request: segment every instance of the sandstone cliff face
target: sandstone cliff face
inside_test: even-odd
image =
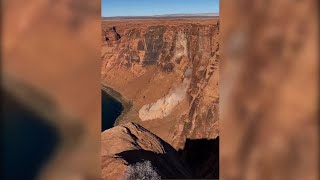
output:
[[[156,134],[165,140],[177,149],[183,149],[186,139],[211,139],[215,138],[219,135],[218,126],[219,108],[218,110],[219,98],[219,93],[218,89],[219,81],[219,21],[214,19],[209,20],[164,20],[154,21],[150,20],[138,21],[127,21],[126,23],[119,21],[108,21],[103,23],[102,44],[102,81],[111,87],[133,102],[131,110],[121,119],[120,124],[130,121],[137,122]]]
[[[192,176],[191,172],[185,163],[180,159],[177,151],[167,143],[141,126],[133,123],[129,123],[124,125],[118,126],[103,132],[101,136],[102,144],[101,148],[102,166],[102,179],[116,179],[114,180],[125,179],[128,172],[128,168],[136,164],[146,161],[150,162],[153,169],[161,178],[191,178]]]

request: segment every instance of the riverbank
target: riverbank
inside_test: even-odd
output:
[[[121,113],[121,114],[115,121],[114,126],[119,125],[119,123],[124,116],[129,112],[132,106],[132,101],[131,101],[123,96],[118,92],[111,87],[107,85],[104,83],[102,83],[102,90],[104,91],[111,96],[121,103],[124,109],[123,110]]]

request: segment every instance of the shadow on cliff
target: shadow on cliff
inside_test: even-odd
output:
[[[158,175],[165,179],[182,178],[180,179],[187,178],[191,178],[192,176],[189,168],[185,165],[183,161],[180,162],[180,158],[178,154],[169,154],[171,153],[164,154],[160,154],[150,151],[140,149],[138,150],[132,150],[126,151],[116,154],[118,157],[123,159],[127,162],[130,167],[130,165],[134,165],[137,163],[141,163],[146,161],[150,161],[151,163]]]
[[[141,150],[134,150],[124,151],[115,155],[123,159],[130,165],[132,165],[146,161],[150,161],[153,166],[156,170],[159,175],[163,178],[186,178],[209,179],[219,179],[219,136],[218,138],[209,140],[207,139],[199,139],[195,140],[187,139],[184,149],[177,151],[179,152],[166,151],[166,154],[160,154],[150,151],[139,149]]]
[[[195,178],[199,178],[204,179],[202,178],[211,179],[219,179],[219,137],[215,138],[217,139],[197,139],[193,140],[191,139],[187,139],[184,149],[178,151],[181,156],[187,163],[192,170],[193,175],[194,174]]]

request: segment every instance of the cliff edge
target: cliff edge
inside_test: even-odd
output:
[[[192,174],[189,168],[176,150],[167,143],[146,129],[139,125],[134,123],[126,123],[128,124],[117,126],[105,131],[101,135],[102,147],[101,145],[102,168],[102,179],[131,179],[128,177],[137,177],[140,175],[144,177],[149,177],[150,179],[183,178],[191,178]]]

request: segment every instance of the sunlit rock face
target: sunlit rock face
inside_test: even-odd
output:
[[[177,151],[167,143],[146,129],[139,125],[134,123],[127,123],[127,124],[111,128],[105,131],[101,135],[101,157],[102,162],[101,164],[102,168],[101,175],[102,179],[134,179],[132,178],[124,178],[133,173],[129,170],[133,167],[143,163],[150,164],[146,167],[140,165],[140,167],[148,168],[152,169],[155,179],[164,178],[164,179],[179,178],[184,179],[193,177],[191,171],[184,160],[181,159]],[[143,175],[145,170],[138,167],[134,173]]]
[[[211,139],[216,138],[219,134],[218,128],[219,80],[219,20],[214,18],[188,19],[178,19],[139,20],[108,20],[102,22],[102,81],[131,101],[133,105],[130,110],[118,123],[122,124],[131,121],[143,124],[148,129],[171,144],[176,149],[183,148],[187,138],[198,139],[206,138]]]

